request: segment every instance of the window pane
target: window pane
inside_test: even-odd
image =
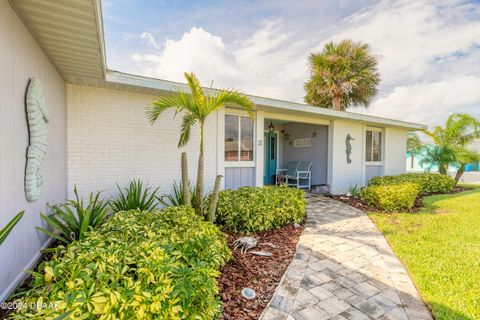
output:
[[[379,132],[373,132],[372,147],[373,150],[372,161],[381,161],[381,133]]]
[[[225,161],[238,161],[238,143],[239,127],[238,116],[229,115],[225,115]]]
[[[241,161],[253,161],[253,123],[251,119],[247,117],[241,117]]]
[[[366,161],[372,161],[372,131],[366,131]]]

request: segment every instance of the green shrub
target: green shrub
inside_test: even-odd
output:
[[[158,188],[153,190],[149,187],[144,187],[141,180],[134,180],[130,182],[130,183],[128,188],[121,189],[117,183],[118,191],[119,189],[119,194],[117,198],[111,201],[111,205],[113,212],[127,211],[131,210],[150,211],[154,210],[157,206],[158,202],[156,196]]]
[[[53,212],[48,216],[40,213],[41,217],[55,232],[50,231],[40,227],[35,227],[40,231],[52,237],[65,243],[69,243],[76,240],[81,240],[85,238],[86,233],[96,227],[100,226],[107,217],[110,210],[108,202],[100,199],[100,191],[95,194],[90,193],[88,204],[85,206],[84,201],[79,197],[76,185],[74,188],[75,199],[68,200],[65,204],[50,207]]]
[[[277,228],[289,223],[298,223],[303,220],[305,212],[305,199],[303,191],[283,186],[277,187],[270,186],[266,187],[244,187],[237,190],[225,190],[220,192],[217,209],[216,222],[229,230],[236,232],[245,232],[249,233]]]
[[[41,319],[52,319],[69,312],[74,319],[98,318],[105,319],[212,319],[218,316],[221,308],[216,281],[220,269],[231,256],[224,236],[215,225],[202,221],[191,207],[169,207],[162,211],[136,211],[120,212],[110,218],[98,229],[89,233],[85,240],[73,243],[55,254],[51,260],[41,265],[39,273],[35,273],[31,289],[23,294],[18,301],[26,302],[27,308],[19,309],[12,317],[18,319],[29,317]],[[28,308],[33,303],[41,303],[42,308]]]
[[[442,175],[433,173],[409,173],[393,176],[374,177],[368,182],[369,186],[384,185],[398,184],[406,182],[415,183],[419,185],[420,189],[420,193],[444,193],[449,192],[453,190],[455,184],[455,180],[451,177],[446,175]]]
[[[386,185],[372,186],[362,189],[360,196],[362,200],[368,204],[387,211],[396,211],[404,209],[408,209],[413,208],[420,189],[417,183],[405,183],[394,185]]]

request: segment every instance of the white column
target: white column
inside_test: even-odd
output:
[[[221,185],[221,189],[225,189],[225,176],[224,153],[225,125],[225,107],[220,107],[217,111],[217,175],[222,175],[223,177]]]
[[[255,158],[255,185],[260,187],[263,186],[264,164],[264,111],[256,111],[255,122],[255,142],[256,147]]]

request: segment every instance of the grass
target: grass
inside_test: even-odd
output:
[[[437,320],[449,319],[480,319],[480,189],[476,189],[456,194],[431,196],[424,199],[424,209],[419,213],[397,213],[393,214],[371,213],[369,216],[386,238],[397,255],[404,263],[424,300],[428,304]]]

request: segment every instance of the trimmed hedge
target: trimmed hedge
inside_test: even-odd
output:
[[[455,180],[451,177],[446,175],[442,175],[433,173],[408,173],[393,176],[373,177],[368,184],[369,186],[388,185],[405,183],[405,182],[418,184],[420,188],[420,193],[444,193],[449,192],[453,190],[455,184]]]
[[[244,187],[237,190],[225,190],[220,192],[217,209],[216,222],[228,230],[236,232],[244,232],[249,233],[277,228],[290,223],[299,223],[304,219],[306,202],[304,192],[300,190],[283,186],[267,186],[265,187]]]
[[[362,189],[360,196],[362,200],[368,204],[387,211],[397,211],[403,209],[409,209],[413,207],[420,190],[418,184],[414,183],[401,183],[403,184],[391,185],[386,185],[372,186]]]
[[[128,319],[137,318],[154,319],[211,319],[219,316],[221,308],[216,280],[220,273],[220,268],[232,257],[224,236],[217,227],[204,221],[189,207],[169,207],[162,211],[145,212],[135,211],[119,212],[107,221],[97,230],[90,232],[85,240],[75,242],[54,255],[52,259],[40,266],[40,273],[34,275],[33,287],[16,301],[26,302],[27,308],[18,310],[12,317],[16,319],[31,317],[52,319],[65,313],[72,312],[71,317],[75,318]],[[28,308],[32,303],[39,303],[40,308]]]

